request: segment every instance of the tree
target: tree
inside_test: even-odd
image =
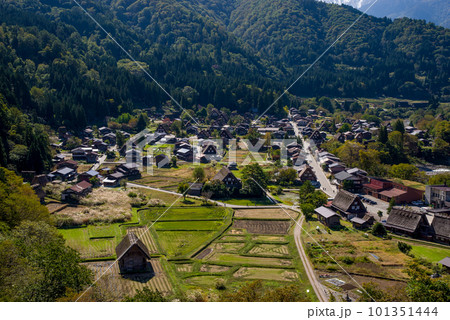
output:
[[[342,133],[346,132],[351,131],[352,128],[350,124],[346,123],[345,123],[339,128],[338,132]]]
[[[158,291],[152,291],[147,287],[145,287],[141,290],[137,290],[134,296],[131,297],[129,296],[125,298],[125,302],[165,302],[167,301],[165,297]]]
[[[419,169],[415,166],[411,164],[402,163],[397,165],[393,165],[389,171],[390,176],[406,180],[414,180],[417,176],[419,173]]]
[[[278,183],[282,185],[291,185],[297,178],[297,172],[295,169],[291,168],[285,168],[287,169],[282,169],[278,171],[278,174],[276,178]]]
[[[351,180],[344,180],[342,186],[343,189],[349,191],[353,190],[354,188],[354,182]]]
[[[429,185],[437,185],[442,184],[448,186],[450,186],[450,173],[441,173],[443,174],[438,174],[430,177],[429,181],[428,182]]]
[[[397,131],[403,134],[405,133],[405,128],[403,120],[400,119],[396,120],[393,124],[393,131]]]
[[[397,242],[398,248],[399,250],[407,255],[409,255],[411,250],[412,250],[412,246],[404,242],[400,241]]]
[[[248,195],[255,196],[261,196],[265,195],[265,191],[267,187],[268,183],[268,178],[266,174],[258,163],[254,163],[252,164],[246,165],[242,171],[242,181],[243,189]]]
[[[271,146],[271,136],[270,132],[266,132],[264,136],[264,146],[269,147]]]
[[[177,166],[177,158],[176,156],[172,156],[171,158],[171,162],[170,163],[171,167],[172,167],[176,168]]]
[[[212,196],[216,198],[227,198],[230,196],[230,192],[226,186],[222,181],[218,180],[213,180],[213,181],[206,183],[203,188],[202,193],[203,194],[204,194],[206,198],[210,198],[210,196]]]
[[[381,219],[383,215],[383,213],[380,209],[379,211],[378,209],[377,214],[379,217]]]
[[[383,237],[387,235],[387,232],[383,224],[376,222],[372,228],[372,234],[376,236]]]
[[[49,213],[46,207],[41,205],[39,200],[32,188],[28,185],[23,183],[23,180],[13,172],[4,168],[0,167],[0,222],[4,222],[11,228],[15,227],[25,220],[32,221],[43,221],[49,223],[51,220]]]
[[[117,130],[116,133],[116,142],[117,146],[119,149],[125,144],[126,140],[125,136],[123,135],[121,131]]]
[[[378,141],[383,144],[386,144],[388,140],[388,134],[387,127],[383,126],[380,126],[379,134],[378,137]]]
[[[138,131],[142,131],[143,130],[147,127],[149,120],[147,115],[143,113],[140,113],[138,117],[136,128]]]
[[[184,200],[186,200],[187,191],[189,190],[189,184],[186,182],[182,182],[178,184],[178,189],[177,191],[183,195]]]
[[[203,167],[196,167],[193,172],[193,177],[195,181],[202,182],[205,178],[205,172]]]
[[[316,208],[313,204],[309,203],[302,203],[301,205],[300,203],[300,208],[306,219],[306,220],[310,220],[313,216],[315,208]]]
[[[394,197],[392,197],[389,202],[389,205],[387,209],[387,214],[390,214],[391,211],[396,204],[396,201]]]
[[[410,278],[407,284],[406,292],[410,300],[416,302],[448,302],[448,297],[450,297],[450,287],[447,280],[439,278],[435,279],[431,278],[428,270],[424,267],[414,261],[409,263],[406,271]]]
[[[21,258],[26,260],[29,266],[33,268],[38,275],[28,292],[25,292],[24,300],[29,301],[54,301],[66,294],[67,289],[72,289],[79,292],[87,285],[91,282],[92,274],[86,267],[80,264],[81,260],[78,253],[74,250],[64,245],[65,241],[55,228],[45,223],[39,222],[24,221],[12,231],[11,238],[17,251]],[[1,266],[6,261],[0,261]]]

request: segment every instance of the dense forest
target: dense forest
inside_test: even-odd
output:
[[[308,0],[243,1],[239,0],[152,1],[148,0],[84,0],[80,2],[119,43],[186,108],[208,104],[240,111],[262,111],[326,49],[361,14],[356,9]],[[103,122],[106,116],[114,116],[137,109],[156,107],[171,103],[169,97],[139,69],[115,43],[71,0],[5,0],[0,5],[0,90],[9,105],[18,107],[37,121],[53,126],[64,125],[76,130],[94,122]],[[389,96],[416,99],[446,99],[450,96],[449,73],[450,67],[449,30],[423,21],[407,19],[390,20],[365,16],[291,89],[291,93],[279,101],[273,112],[286,105],[296,106],[299,102],[296,96],[369,97]]]

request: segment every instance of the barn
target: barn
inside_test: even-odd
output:
[[[148,249],[138,237],[134,233],[130,232],[125,237],[119,244],[116,248],[116,254],[119,260],[118,261],[119,268],[121,273],[143,272],[147,271],[147,262],[150,258],[150,254]]]

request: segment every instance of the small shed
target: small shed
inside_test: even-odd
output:
[[[317,215],[318,220],[323,224],[329,227],[337,226],[340,225],[340,216],[336,213],[328,208],[327,208],[323,206],[320,207],[315,209],[315,212]]]
[[[450,270],[450,257],[447,257],[438,262],[440,264],[448,270]]]
[[[150,253],[148,249],[140,239],[132,232],[129,232],[125,237],[119,244],[116,248],[116,256],[117,254],[119,268],[121,273],[143,272],[147,271],[147,261],[151,258]]]

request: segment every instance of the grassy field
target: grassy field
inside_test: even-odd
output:
[[[244,229],[240,229],[238,235],[232,226],[222,235],[217,238],[209,245],[205,247],[194,256],[189,259],[179,261],[168,261],[172,266],[172,276],[176,278],[182,292],[188,292],[195,289],[204,292],[218,292],[213,286],[218,279],[223,279],[227,290],[234,290],[247,281],[262,280],[266,285],[277,286],[288,283],[297,284],[305,294],[304,300],[317,301],[300,260],[292,235],[254,234],[249,233]],[[274,219],[287,216],[279,209],[264,209],[264,213],[254,209],[252,214],[249,210],[239,210],[235,212],[235,216],[246,217],[258,217],[263,214],[265,218]],[[284,221],[276,220],[266,220],[266,222],[276,224]],[[164,247],[172,243],[160,244]]]
[[[269,199],[265,198],[253,198],[247,199],[237,198],[234,198],[230,199],[217,199],[220,201],[228,204],[246,206],[261,206],[274,205]]]
[[[434,263],[438,262],[446,257],[450,257],[450,248],[446,249],[446,248],[433,247],[429,246],[422,246],[412,245],[412,249],[411,253],[415,256],[423,258],[429,261]]]
[[[220,207],[173,207],[165,213],[168,208],[153,208],[140,211],[141,221],[147,224],[151,223],[160,217],[160,218],[152,227],[152,233],[162,249],[168,257],[173,258],[189,257],[202,247],[202,245],[206,245],[216,237],[231,224],[232,210]]]

